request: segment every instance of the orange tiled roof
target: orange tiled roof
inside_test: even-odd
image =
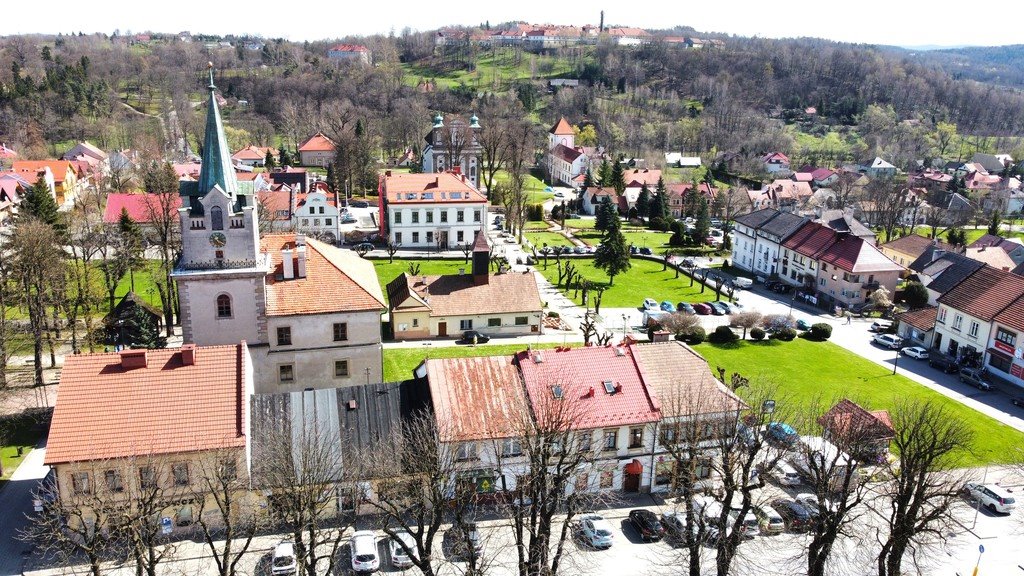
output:
[[[510,273],[489,275],[487,284],[475,284],[472,274],[432,276],[413,276],[403,273],[388,284],[389,292],[396,294],[416,294],[419,300],[428,303],[431,317],[523,313],[541,313],[542,302],[533,273]],[[402,303],[392,300],[397,305]]]
[[[554,127],[551,128],[550,133],[554,135],[568,135],[572,136],[575,134],[574,131],[564,117],[561,117]]]
[[[27,172],[36,174],[45,168],[49,168],[53,175],[56,184],[62,183],[66,177],[69,171],[76,172],[70,162],[62,160],[45,160],[43,161],[16,161],[12,163],[12,170],[19,172]]]
[[[487,203],[486,199],[470,182],[459,175],[449,172],[440,173],[402,174],[385,175],[384,180],[384,190],[389,204],[394,203]]]
[[[195,347],[195,364],[187,366],[182,363],[181,349],[147,350],[147,367],[123,368],[119,353],[67,355],[61,376],[58,395],[48,437],[45,464],[51,464],[240,447],[244,446],[247,423],[245,391],[247,345],[243,342],[238,345]]]
[[[431,396],[439,419],[439,431],[442,441],[463,441],[515,437],[521,433],[520,425],[527,416],[526,403],[522,381],[511,355],[468,358],[429,359],[425,361]]]
[[[331,152],[335,150],[335,144],[323,134],[318,132],[298,148],[299,152],[326,151]]]
[[[386,306],[373,264],[359,257],[352,251],[339,249],[312,239],[306,241],[307,264],[305,278],[278,279],[277,275],[282,273],[282,249],[295,249],[295,234],[272,234],[261,237],[261,251],[269,253],[272,261],[271,273],[267,278],[266,301],[268,316],[275,316],[334,313],[348,311],[383,310]]]

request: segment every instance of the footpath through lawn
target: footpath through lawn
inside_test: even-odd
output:
[[[893,409],[902,401],[921,402],[929,401],[943,406],[964,422],[974,432],[974,451],[964,456],[964,466],[978,466],[1009,463],[1018,457],[1020,446],[1024,445],[1024,433],[907,378],[829,342],[815,342],[797,338],[791,342],[770,341],[737,343],[728,345],[702,344],[694,348],[707,359],[714,373],[719,365],[729,373],[738,372],[749,379],[778,385],[781,394],[788,395],[796,402],[809,402],[819,397],[826,401],[848,398],[869,409]]]

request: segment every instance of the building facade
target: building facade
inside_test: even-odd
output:
[[[478,117],[474,115],[470,117],[468,122],[461,118],[453,116],[449,118],[446,124],[443,116],[439,112],[434,118],[432,129],[425,138],[426,143],[422,155],[422,172],[427,173],[453,171],[465,175],[472,186],[478,189],[480,185],[480,171],[483,160],[483,149],[477,139],[481,128]]]
[[[433,248],[448,249],[474,242],[478,233],[486,229],[488,201],[476,188],[465,174],[446,172],[415,174],[393,174],[388,170],[380,179],[379,200],[380,235],[405,248]]]

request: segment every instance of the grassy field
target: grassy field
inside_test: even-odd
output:
[[[525,349],[526,345],[518,344],[486,344],[488,345],[468,346],[458,345],[454,346],[414,348],[388,348],[383,351],[384,373],[384,380],[390,382],[410,378],[412,371],[427,357],[436,358],[471,357],[481,356],[504,355],[510,356]],[[532,348],[552,348],[558,345],[554,343],[531,344]]]
[[[662,271],[662,264],[642,259],[632,259],[632,269],[616,277],[613,285],[605,291],[602,300],[602,307],[639,307],[645,297],[652,297],[660,302],[666,300],[676,303],[680,301],[693,302],[702,302],[716,299],[714,288],[707,288],[702,294],[699,280],[690,288],[690,279],[682,273],[677,280],[673,270]],[[573,263],[585,278],[599,285],[608,285],[608,278],[604,271],[595,268],[592,259],[572,259]],[[542,261],[536,268],[552,283],[557,282],[558,276],[554,260],[549,257],[546,271]],[[575,301],[582,305],[582,293]],[[572,292],[566,294],[571,298]]]
[[[573,246],[572,242],[559,233],[551,232],[528,232],[524,235],[535,247],[542,248],[546,244],[549,246]]]
[[[34,427],[34,422],[30,417],[24,417],[11,418],[0,421],[0,459],[3,473],[0,477],[0,488],[5,480],[9,479],[19,464],[28,454],[38,441],[41,433]],[[22,453],[19,457],[18,448],[22,448]]]
[[[834,344],[797,339],[791,342],[767,341],[758,343],[744,342],[728,345],[701,344],[696,348],[708,361],[713,369],[720,365],[729,373],[738,372],[751,379],[778,385],[781,395],[788,395],[797,401],[810,401],[820,395],[827,402],[846,397],[870,409],[893,409],[900,401],[934,402],[949,410],[952,415],[966,423],[974,433],[974,450],[965,456],[964,466],[977,466],[995,463],[1008,463],[1018,455],[1019,448],[1024,442],[1024,434],[939,393],[933,391],[901,375],[893,375],[892,370],[860,357]]]
[[[536,174],[530,173],[526,175],[524,182],[524,190],[527,192],[529,204],[541,203],[552,198],[554,193],[544,191],[547,186]],[[499,170],[495,175],[495,185],[500,184],[508,184],[510,176],[505,170]]]
[[[987,229],[965,229],[966,239],[968,244],[972,243],[987,233]],[[1024,232],[1010,232],[1003,228],[1000,235],[1005,238],[1024,238]],[[914,230],[916,234],[929,238],[931,237],[931,230],[927,227],[919,227]],[[937,234],[937,238],[943,241],[947,241],[948,231]]]
[[[525,223],[525,230],[547,230],[550,226],[549,222],[543,221],[529,221]]]
[[[591,218],[589,219],[566,219],[565,224],[566,228],[579,229],[587,229],[592,230],[595,225],[596,219]]]
[[[434,79],[439,87],[451,88],[463,84],[477,89],[504,90],[518,80],[532,80],[545,77],[556,77],[570,74],[573,68],[569,59],[545,55],[537,55],[520,51],[517,59],[515,50],[508,48],[497,48],[493,50],[484,50],[476,57],[474,70],[446,70],[429,64],[402,64],[405,74],[405,82],[414,86],[422,79]],[[440,59],[435,60],[440,64]]]
[[[661,248],[667,247],[669,238],[671,237],[671,233],[652,231],[624,231],[623,234],[626,240],[627,246],[631,244],[639,247],[647,247],[657,251]],[[590,231],[575,233],[575,237],[590,245],[595,246],[601,242],[603,233],[595,230]]]

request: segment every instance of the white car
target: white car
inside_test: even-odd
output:
[[[748,289],[752,286],[753,282],[750,278],[738,277],[732,280],[734,286],[738,289]]]
[[[403,569],[408,568],[413,566],[413,559],[402,546],[399,541],[405,544],[407,548],[415,554],[416,544],[411,534],[405,531],[396,532],[396,536],[390,539],[388,543],[388,550],[392,566],[396,568]]]
[[[355,532],[352,536],[350,542],[353,571],[357,573],[369,573],[376,572],[380,567],[380,560],[377,549],[377,544],[375,535],[373,531],[364,530]]]
[[[775,476],[781,485],[788,486],[797,486],[802,484],[802,478],[795,468],[788,463],[780,461],[776,465],[774,470]]]
[[[979,506],[982,506],[994,513],[1010,514],[1016,505],[1014,498],[1008,490],[1000,486],[993,484],[966,483],[964,487],[964,492],[972,499],[978,502]]]
[[[659,310],[660,306],[658,302],[652,298],[645,298],[643,302],[643,310]]]
[[[595,513],[588,513],[580,516],[579,521],[581,539],[592,547],[598,549],[606,549],[611,547],[614,538],[611,524],[601,516]]]
[[[873,342],[881,346],[894,350],[899,349],[902,344],[902,339],[896,336],[889,334],[879,334],[872,338]]]
[[[923,360],[928,358],[929,356],[928,350],[922,347],[918,346],[912,347],[906,347],[902,349],[902,353],[907,356],[917,359]]]
[[[285,540],[276,545],[273,551],[271,572],[273,576],[280,576],[296,574],[297,568],[297,559],[295,554],[294,545],[291,541]]]

